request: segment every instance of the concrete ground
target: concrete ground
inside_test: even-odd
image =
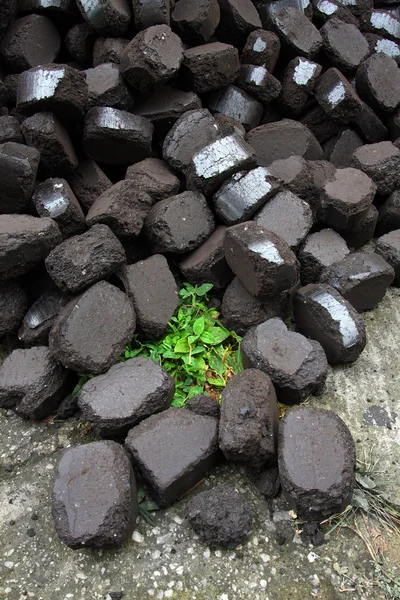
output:
[[[205,489],[221,481],[228,481],[251,502],[254,512],[253,531],[247,542],[234,551],[211,550],[197,538],[184,519],[185,499],[168,509],[153,514],[157,526],[150,526],[141,519],[132,538],[118,551],[70,550],[57,539],[52,522],[50,497],[54,465],[64,447],[91,440],[80,428],[78,419],[63,423],[28,423],[12,413],[0,411],[0,599],[15,600],[95,600],[107,597],[108,592],[124,591],[124,600],[144,600],[148,598],[184,600],[305,600],[316,597],[321,600],[399,598],[389,594],[387,580],[377,577],[381,587],[371,585],[377,574],[363,541],[350,530],[334,531],[323,546],[314,548],[302,544],[295,521],[282,498],[267,503],[259,493],[249,472],[230,465],[220,465],[199,489]],[[330,369],[325,393],[319,398],[311,398],[309,404],[335,410],[349,426],[354,436],[359,458],[372,451],[378,465],[387,498],[400,507],[400,290],[392,289],[376,310],[365,315],[368,337],[367,348],[355,365]],[[400,551],[395,539],[387,539],[388,568],[399,578]]]

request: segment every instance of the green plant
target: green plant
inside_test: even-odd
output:
[[[230,377],[243,369],[240,356],[240,345],[241,337],[235,333],[227,330],[220,321],[218,310],[207,307],[208,293],[212,287],[211,283],[197,286],[185,283],[179,292],[179,304],[176,316],[172,317],[163,336],[158,341],[142,341],[137,334],[127,347],[121,361],[140,356],[147,357],[161,365],[175,381],[175,392],[172,406],[183,407],[187,400],[195,395],[205,393],[219,400],[222,391]]]
[[[153,526],[157,525],[151,514],[151,512],[159,510],[159,506],[153,501],[146,498],[146,493],[144,487],[139,487],[137,493],[137,497],[139,514],[149,525]]]

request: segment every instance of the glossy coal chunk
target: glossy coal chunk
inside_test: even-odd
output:
[[[47,17],[34,14],[15,20],[8,30],[0,45],[0,51],[4,64],[10,72],[19,73],[23,71],[42,64],[52,63],[56,60],[61,46],[61,41],[59,33],[51,21]],[[33,39],[41,39],[42,44],[32,44]]]
[[[377,187],[377,193],[384,195],[389,194],[400,186],[400,150],[389,141],[365,145],[355,150],[352,159],[352,166],[364,172],[373,180]]]
[[[85,71],[86,81],[88,88],[89,99],[88,100],[88,108],[95,106],[104,106],[111,107],[123,110],[129,110],[133,108],[134,100],[132,96],[120,74],[118,66],[112,63],[105,63]]]
[[[355,118],[361,112],[362,106],[361,101],[353,87],[345,77],[335,68],[330,68],[317,80],[314,90],[315,96],[318,102],[329,117],[340,122],[347,123]]]
[[[136,28],[141,30],[149,27],[153,25],[162,24],[170,25],[170,0],[132,0],[134,20]]]
[[[187,175],[187,185],[188,189],[200,190],[206,195],[215,192],[222,183],[230,176],[239,171],[254,167],[256,163],[256,158],[254,150],[241,138],[236,135],[230,135],[216,140],[205,147],[194,155],[188,168]]]
[[[392,284],[400,288],[400,229],[398,229],[390,232],[377,239],[376,252],[383,257],[394,270],[395,274],[395,278]]]
[[[332,138],[325,143],[324,150],[331,163],[337,167],[349,167],[353,156],[353,152],[362,146],[364,143],[360,136],[352,128],[345,128]]]
[[[281,89],[281,84],[265,67],[248,64],[242,64],[236,82],[237,86],[243,89],[262,102],[267,104],[279,96]]]
[[[235,174],[227,180],[213,197],[216,213],[226,225],[233,225],[243,221],[249,220],[261,206],[278,191],[279,187],[278,181],[271,174],[267,168],[263,167],[259,167],[247,172],[239,172]]]
[[[235,81],[240,67],[238,50],[234,46],[218,42],[214,42],[187,49],[184,53],[183,68],[185,84],[187,82],[196,93],[204,93],[221,88]]]
[[[285,109],[294,115],[300,115],[303,111],[309,99],[315,83],[321,72],[322,68],[319,64],[303,57],[296,57],[288,63],[282,77],[282,88],[279,101],[283,103]]]
[[[366,342],[365,324],[362,318],[352,305],[335,289],[328,284],[310,284],[298,290],[294,298],[294,317],[300,332],[309,337],[318,341],[325,350],[329,364],[347,363],[354,362],[364,349]]]
[[[261,21],[258,13],[253,3],[249,0],[219,0],[221,14],[220,23],[216,33],[218,39],[224,42],[239,46],[243,44],[248,36],[252,31],[262,27]]]
[[[350,252],[344,239],[332,229],[322,229],[321,231],[308,235],[304,241],[298,255],[301,267],[301,280],[304,285],[318,282],[325,267],[328,267],[334,263],[341,260],[347,256]]]
[[[224,241],[226,226],[218,226],[210,236],[197,248],[185,256],[179,263],[179,268],[185,279],[194,285],[200,285],[204,283],[209,283],[213,284],[213,292],[223,291],[233,278],[233,274],[226,261],[224,250]]]
[[[183,58],[183,47],[180,38],[166,25],[155,25],[137,34],[125,49],[121,56],[120,69],[123,76],[129,84],[142,91],[151,90],[156,84],[165,82],[175,75],[180,68]]]
[[[376,53],[364,61],[357,70],[356,77],[356,82],[357,90],[360,96],[373,110],[392,113],[400,104],[400,72],[396,63],[393,59],[382,53]]]
[[[323,188],[321,195],[321,201],[322,219],[325,224],[332,227],[338,231],[351,231],[352,228],[365,217],[373,201],[376,191],[376,186],[372,180],[360,170],[352,168],[339,169],[328,179]]]
[[[374,253],[361,252],[357,252],[347,256],[342,260],[334,264],[323,271],[321,275],[321,282],[326,283],[339,291],[343,297],[351,303],[358,312],[362,312],[373,309],[383,298],[387,289],[393,281],[394,277],[394,272],[391,266],[380,256]]]
[[[369,54],[369,47],[368,42],[356,26],[342,21],[332,17],[320,30],[323,40],[323,50],[332,65],[345,72],[354,72],[360,64]]]
[[[172,19],[173,27],[185,44],[203,44],[207,43],[214,33],[220,21],[220,9],[218,0],[179,0],[176,4],[172,14]]]
[[[286,51],[293,55],[302,56],[312,59],[317,55],[322,45],[322,38],[318,30],[302,12],[295,8],[290,7],[283,9],[276,13],[272,13],[270,17],[270,21],[272,28],[278,35]]]
[[[48,345],[48,338],[50,330],[57,316],[70,300],[70,297],[55,289],[51,289],[39,297],[30,308],[24,317],[21,326],[18,331],[18,337],[26,348],[41,345]]]
[[[251,221],[227,228],[224,242],[226,259],[230,267],[250,294],[256,297],[265,298],[273,296],[291,288],[297,283],[299,274],[299,266],[295,256],[286,243],[280,237]]]
[[[287,190],[279,192],[255,215],[254,220],[257,224],[274,233],[287,243],[292,250],[296,251],[307,234],[310,230],[314,222],[312,209],[308,203],[291,192]]]
[[[278,399],[285,404],[293,404],[301,402],[311,395],[318,395],[323,391],[327,374],[328,364],[324,351],[318,342],[306,338],[301,334],[290,331],[282,320],[277,317],[266,321],[251,329],[244,337],[241,344],[241,353],[244,366],[248,368],[257,368],[270,376],[276,390]]]
[[[18,0],[18,9],[22,12],[35,12],[59,19],[65,19],[69,20],[71,17],[75,18],[79,16],[79,13],[73,0]]]
[[[14,142],[7,142],[0,145],[0,214],[10,214],[24,212],[27,210],[29,202],[35,182],[40,157],[40,153],[36,149]]]
[[[117,36],[127,33],[132,20],[132,11],[131,6],[127,0],[76,0],[83,17],[98,33],[109,34]]]
[[[117,165],[130,164],[144,159],[152,155],[152,145],[153,126],[147,119],[124,111],[108,107],[94,107],[86,114],[84,124],[83,147],[87,156],[96,161]]]
[[[40,151],[40,172],[45,177],[63,177],[73,172],[78,164],[78,159],[71,140],[67,131],[55,115],[50,112],[40,112],[24,120],[21,126],[22,132],[28,145],[34,147]]]
[[[243,49],[241,56],[241,62],[244,64],[249,64],[263,66],[271,73],[273,72],[280,54],[281,44],[279,38],[274,32],[261,29],[257,29],[249,34]]]
[[[81,119],[87,107],[88,97],[88,89],[84,75],[77,70],[66,65],[50,64],[36,67],[23,72],[18,79],[17,104],[17,110],[24,114],[31,115],[40,111],[51,111],[63,119],[72,119],[76,120]]]
[[[73,190],[83,209],[87,211],[101,194],[112,186],[112,182],[109,179],[95,162],[89,159],[80,161],[77,167],[72,174],[68,178],[69,183]]]
[[[262,103],[235,85],[230,85],[216,92],[210,96],[208,105],[210,109],[216,112],[221,113],[234,119],[243,124],[246,130],[252,129],[260,123],[263,111]]]
[[[63,179],[57,178],[49,179],[38,185],[32,197],[36,210],[41,217],[50,217],[56,222],[62,234],[66,237],[83,232],[86,228],[85,217],[77,199],[68,183]]]

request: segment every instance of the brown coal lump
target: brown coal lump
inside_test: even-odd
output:
[[[360,248],[373,239],[379,215],[377,208],[373,205],[371,205],[368,212],[365,217],[354,226],[350,232],[342,232],[343,237],[346,241],[349,247],[356,249]]]
[[[286,159],[276,160],[268,166],[268,171],[282,183],[289,190],[301,198],[305,199],[312,206],[313,204],[311,197],[317,193],[312,171],[310,163],[317,161],[306,161],[303,157],[294,155]]]
[[[169,0],[132,0],[135,27],[140,30],[145,29],[151,26],[162,24],[170,25],[170,6],[173,2]]]
[[[85,116],[84,124],[83,147],[87,156],[96,161],[118,165],[131,164],[152,156],[152,147],[153,125],[145,118],[123,111],[109,107],[93,107]]]
[[[295,8],[288,7],[283,9],[276,13],[273,13],[270,18],[272,28],[278,35],[285,50],[295,56],[302,56],[312,59],[316,57],[322,45],[322,38],[318,30],[304,14]]]
[[[245,137],[246,131],[243,125],[231,117],[224,115],[221,113],[214,113],[213,117],[217,123],[220,129],[221,137],[224,137],[228,135],[235,134],[244,138]]]
[[[117,237],[123,239],[126,237],[137,237],[142,229],[144,221],[153,203],[152,199],[148,194],[137,187],[134,181],[127,179],[118,182],[108,189],[93,203],[88,212],[86,219],[87,225],[90,227],[97,223],[108,225]]]
[[[249,132],[246,136],[246,141],[253,147],[257,154],[258,158],[258,165],[267,166],[276,160],[288,158],[293,155],[298,155],[310,160],[317,160],[323,158],[323,151],[316,139],[309,129],[300,123],[285,118],[284,120],[259,126]]]
[[[259,5],[259,12],[263,25],[267,29],[272,27],[272,22],[273,16],[280,12],[282,10],[288,8],[293,8],[299,11],[307,17],[311,21],[313,14],[313,8],[310,0],[272,0],[274,1]]]
[[[204,197],[200,192],[186,191],[175,196],[162,200],[155,204],[147,215],[144,227],[144,233],[150,243],[154,253],[170,252],[180,254],[188,252],[196,248],[209,237],[215,228],[214,217]]]
[[[339,169],[326,181],[321,194],[322,219],[325,224],[332,227],[338,231],[351,231],[356,224],[365,217],[371,205],[375,195],[376,190],[376,186],[372,180],[360,170],[352,168],[347,168],[343,169]]]
[[[299,275],[299,265],[294,254],[287,244],[280,237],[254,222],[250,221],[227,228],[224,242],[226,259],[230,267],[250,294],[256,297],[265,298],[273,296],[291,288],[297,283]]]
[[[400,288],[400,229],[398,229],[390,232],[377,239],[376,252],[379,254],[391,265],[395,272],[395,278],[392,284]]]
[[[344,77],[342,73],[335,68],[329,68],[317,81],[314,90],[314,94],[316,99],[328,116],[334,120],[344,123],[351,121],[362,111],[362,105],[361,101],[350,82]]]
[[[298,256],[301,267],[301,280],[304,285],[318,282],[324,268],[328,267],[332,264],[345,258],[350,252],[344,239],[332,229],[322,229],[321,231],[308,235],[305,240],[299,252]]]
[[[395,111],[400,103],[400,71],[395,61],[391,58],[382,53],[376,53],[365,60],[359,67],[356,74],[356,82],[357,90],[361,98],[374,110],[389,113]]]
[[[241,88],[262,102],[267,104],[271,102],[279,96],[281,89],[281,84],[265,67],[248,64],[242,64],[236,82],[237,86]]]
[[[221,113],[234,119],[241,123],[247,131],[256,127],[260,122],[263,112],[263,106],[261,102],[235,85],[230,85],[211,94],[208,104],[210,109],[216,112]]]
[[[224,239],[226,228],[225,226],[218,226],[210,236],[197,248],[190,253],[184,256],[179,263],[179,268],[186,281],[194,285],[200,285],[204,283],[209,283],[213,285],[213,292],[224,290],[233,278],[233,274],[226,261],[224,250]]]
[[[27,296],[21,283],[19,280],[10,280],[2,283],[0,291],[0,337],[2,337],[9,333],[13,333],[17,332],[27,311],[28,305],[28,301]]]
[[[32,14],[14,21],[1,42],[0,47],[0,53],[4,64],[10,72],[18,73],[36,66],[54,62],[56,60],[60,50],[61,42],[60,35],[48,17]]]
[[[120,63],[120,71],[130,85],[142,91],[150,90],[157,84],[168,80],[177,73],[183,60],[183,49],[181,39],[166,25],[155,25],[137,34],[122,53]]]
[[[45,177],[63,177],[73,172],[78,164],[78,159],[72,143],[67,131],[55,115],[50,112],[40,112],[24,120],[21,126],[22,132],[28,145],[37,148],[40,152],[40,170]]]
[[[49,289],[36,300],[25,314],[22,324],[18,331],[18,339],[23,343],[26,348],[42,345],[48,345],[48,339],[49,333],[54,322],[59,313],[66,305],[71,298],[57,289]]]
[[[68,181],[71,186],[83,209],[87,212],[95,201],[101,194],[112,186],[112,182],[109,179],[95,162],[89,159],[80,161],[74,172],[68,177]]]
[[[340,261],[325,269],[321,275],[321,282],[326,283],[338,290],[345,299],[350,302],[358,312],[362,312],[373,309],[383,298],[388,288],[392,283],[394,279],[394,270],[380,255],[370,252],[356,252],[347,256]]]
[[[121,56],[126,47],[130,41],[122,38],[98,37],[95,42],[93,48],[93,68],[101,64],[111,62],[119,65]]]
[[[220,22],[216,32],[217,38],[223,42],[241,46],[252,31],[261,28],[262,24],[258,13],[254,5],[251,0],[219,0],[220,9],[221,13]]]
[[[400,186],[400,150],[389,141],[373,144],[367,144],[355,150],[352,160],[352,166],[364,172],[373,180],[377,187],[377,193],[383,195],[389,194]]]
[[[186,49],[184,53],[183,66],[185,81],[188,79],[191,87],[196,93],[204,93],[218,89],[234,82],[239,72],[240,67],[238,50],[233,46],[218,42],[214,42]]]
[[[134,104],[134,100],[125,82],[120,74],[118,66],[112,63],[105,63],[84,71],[88,88],[88,109],[97,106],[106,106],[128,111],[132,109]]]
[[[303,111],[309,99],[314,87],[316,81],[322,70],[321,65],[306,58],[302,57],[296,57],[288,63],[283,73],[281,82],[282,86],[279,102],[282,102],[286,110],[294,115],[300,115]]]
[[[106,34],[113,36],[120,36],[128,32],[132,19],[132,11],[130,3],[126,0],[76,0],[78,6],[84,19],[99,33]]]
[[[178,33],[183,42],[190,45],[195,44],[206,44],[213,35],[220,21],[220,9],[218,0],[179,0],[176,4],[172,14],[172,22],[174,30]]]
[[[273,73],[280,54],[281,44],[279,38],[274,32],[261,29],[257,29],[249,34],[243,49],[241,56],[241,62],[244,64],[249,64],[263,66],[271,73]]]
[[[0,145],[0,214],[14,214],[27,211],[30,198],[34,187],[40,158],[40,154],[38,150],[25,145],[14,142],[7,142]],[[8,119],[13,117],[2,117]]]
[[[385,201],[379,208],[379,218],[376,230],[376,234],[380,236],[389,232],[400,228],[400,190],[396,190],[390,194]]]
[[[362,107],[361,111],[354,119],[354,125],[364,139],[369,143],[377,143],[386,140],[389,136],[388,130],[382,121],[368,105],[364,102],[362,102]]]
[[[81,233],[86,230],[85,216],[74,193],[65,179],[57,178],[52,179],[48,179],[37,186],[32,197],[33,203],[39,216],[52,218],[57,224],[63,236],[67,237]]]
[[[323,50],[332,65],[345,73],[355,71],[360,64],[369,54],[369,47],[368,42],[356,26],[342,21],[332,17],[320,30],[323,41]]]
[[[319,104],[316,104],[300,117],[298,122],[307,127],[312,133],[320,144],[325,142],[340,131],[342,124],[330,118]]]
[[[327,141],[324,146],[324,150],[331,163],[337,167],[348,167],[350,166],[354,151],[361,147],[364,143],[358,134],[351,128],[344,129],[336,136]]]
[[[18,81],[17,102],[17,110],[24,114],[31,115],[40,111],[51,111],[62,119],[78,120],[82,118],[87,107],[88,97],[88,90],[84,74],[67,65],[52,64],[38,66],[21,73]]]
[[[126,172],[125,179],[129,179],[135,181],[136,185],[143,191],[149,194],[153,199],[154,203],[167,197],[175,195],[179,192],[180,184],[179,179],[165,161],[155,158],[148,158],[133,165],[129,166]]]
[[[93,48],[96,37],[95,32],[89,24],[85,22],[81,23],[78,23],[72,26],[68,31],[64,39],[64,43],[69,53],[74,60],[83,65],[88,65],[92,63],[93,57]]]
[[[316,284],[310,284],[298,290],[294,298],[294,317],[299,330],[304,335],[319,342],[325,350],[329,364],[338,364],[355,362],[365,347],[366,343],[366,335],[364,322],[361,316],[355,309],[336,289],[326,284],[320,283]]]

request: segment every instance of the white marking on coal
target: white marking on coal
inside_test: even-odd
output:
[[[260,38],[257,38],[253,46],[253,51],[257,52],[261,52],[265,49],[267,45],[265,41]]]
[[[396,36],[400,36],[400,23],[398,20],[388,13],[380,12],[376,11],[372,11],[370,19],[371,25],[377,29],[382,29],[386,31],[390,34]]]
[[[339,325],[339,329],[342,337],[343,343],[346,348],[353,346],[357,341],[359,336],[357,326],[354,320],[351,316],[346,306],[342,304],[327,292],[326,291],[314,294],[312,299],[328,311],[333,320],[335,320]]]
[[[296,66],[293,77],[294,82],[300,85],[306,85],[313,76],[317,68],[317,64],[310,62],[306,60],[300,59],[300,63]]]
[[[328,0],[321,0],[323,1],[319,2],[317,6],[320,12],[327,15],[331,15],[337,11],[339,7]]]
[[[249,158],[249,154],[247,150],[243,145],[244,141],[239,139],[234,135],[230,135],[215,141],[207,146],[193,157],[193,163],[196,175],[205,179],[211,178],[230,169],[239,163]]]
[[[257,66],[250,69],[249,70],[247,74],[246,72],[247,80],[251,83],[255,83],[253,84],[258,85],[262,84],[265,74],[265,68],[261,66]]]
[[[65,74],[65,70],[62,68],[54,70],[39,69],[35,71],[27,72],[25,75],[26,79],[25,92],[23,100],[25,101],[40,100],[51,97],[54,94],[59,83]]]
[[[105,13],[100,1],[98,0],[79,0],[80,3],[89,21],[96,27],[103,27],[107,25],[107,21]]]
[[[393,58],[400,56],[400,47],[394,42],[390,40],[385,39],[378,40],[375,46],[375,52],[381,52]]]
[[[249,250],[258,254],[263,258],[267,260],[276,264],[283,264],[284,261],[279,252],[276,246],[272,241],[268,240],[261,240],[252,243],[248,245]]]
[[[68,201],[64,196],[60,195],[55,195],[49,197],[42,200],[42,204],[43,208],[47,210],[50,216],[50,217],[54,218],[64,213],[68,206]]]
[[[334,107],[338,105],[345,97],[345,93],[346,93],[344,85],[341,81],[333,87],[330,91],[327,96],[327,101]]]

